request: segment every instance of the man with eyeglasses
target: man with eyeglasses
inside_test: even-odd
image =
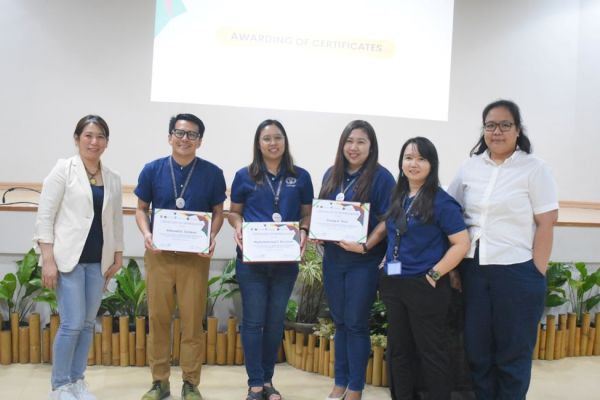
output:
[[[198,389],[202,360],[202,322],[205,309],[209,263],[215,247],[215,238],[222,225],[226,185],[222,170],[215,165],[195,155],[201,144],[205,128],[203,122],[193,114],[179,114],[171,118],[169,125],[168,142],[172,149],[171,155],[153,161],[145,165],[139,176],[138,184],[134,192],[138,198],[136,213],[136,222],[144,238],[146,279],[150,330],[148,345],[148,358],[153,380],[151,389],[143,395],[142,400],[162,400],[170,395],[169,379],[171,343],[170,339],[171,323],[175,307],[175,295],[181,320],[181,350],[180,363],[183,379],[182,400],[202,400]],[[152,235],[152,223],[149,219],[150,207],[164,209],[212,212],[209,252],[201,254],[161,251],[155,248]]]

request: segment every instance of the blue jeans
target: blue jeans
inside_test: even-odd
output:
[[[479,265],[477,252],[474,259],[465,259],[460,266],[465,306],[465,348],[473,380],[474,391],[478,400],[524,400],[529,387],[532,363],[532,354],[537,335],[537,326],[543,312],[546,287],[546,279],[537,269],[532,260],[510,265]]]
[[[326,252],[323,264],[324,284],[331,315],[336,326],[335,341],[335,385],[355,391],[363,391],[365,383],[365,375],[371,348],[369,330],[369,320],[370,310],[375,299],[378,280],[378,260],[372,260],[361,263],[340,263],[336,260],[329,259]]]
[[[90,345],[93,339],[93,332],[97,313],[101,302],[104,283],[104,278],[101,272],[100,263],[92,263],[88,264],[79,264],[69,273],[59,272],[57,292],[58,308],[61,321],[53,346],[53,363],[51,381],[53,391],[61,386],[83,379],[87,363],[87,357]]]
[[[236,265],[236,276],[241,290],[243,310],[241,337],[244,350],[244,355],[249,387],[261,387],[267,383],[271,383],[278,350],[282,340],[286,308],[298,274],[298,264],[274,264],[270,263],[258,264],[246,264],[238,259]]]

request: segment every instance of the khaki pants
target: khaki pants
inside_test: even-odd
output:
[[[195,385],[199,385],[203,352],[203,330],[202,323],[206,307],[207,284],[210,259],[187,253],[163,252],[156,254],[146,250],[144,259],[145,263],[150,332],[148,344],[148,358],[153,380],[168,381],[170,373],[171,337],[171,325],[175,307],[175,295],[177,300],[181,322],[181,344],[180,363],[183,379]]]

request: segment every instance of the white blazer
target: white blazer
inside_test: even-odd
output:
[[[37,213],[34,238],[34,246],[39,250],[38,243],[52,243],[55,261],[59,271],[64,272],[70,272],[78,263],[92,223],[94,215],[92,192],[82,159],[77,155],[67,159],[60,159],[50,173],[44,180]],[[103,243],[101,265],[103,275],[114,262],[115,252],[123,251],[123,229],[122,192],[120,176],[106,167],[102,164],[101,170],[104,188],[102,215]]]

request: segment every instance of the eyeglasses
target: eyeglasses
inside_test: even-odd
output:
[[[495,131],[497,127],[499,127],[501,132],[506,132],[510,130],[515,124],[515,123],[508,121],[502,121],[497,123],[495,122],[488,122],[484,124],[484,130],[487,132],[491,133]]]
[[[173,129],[170,133],[179,139],[183,139],[186,135],[189,140],[193,141],[197,140],[201,137],[200,133],[193,131],[187,131],[179,129]]]

